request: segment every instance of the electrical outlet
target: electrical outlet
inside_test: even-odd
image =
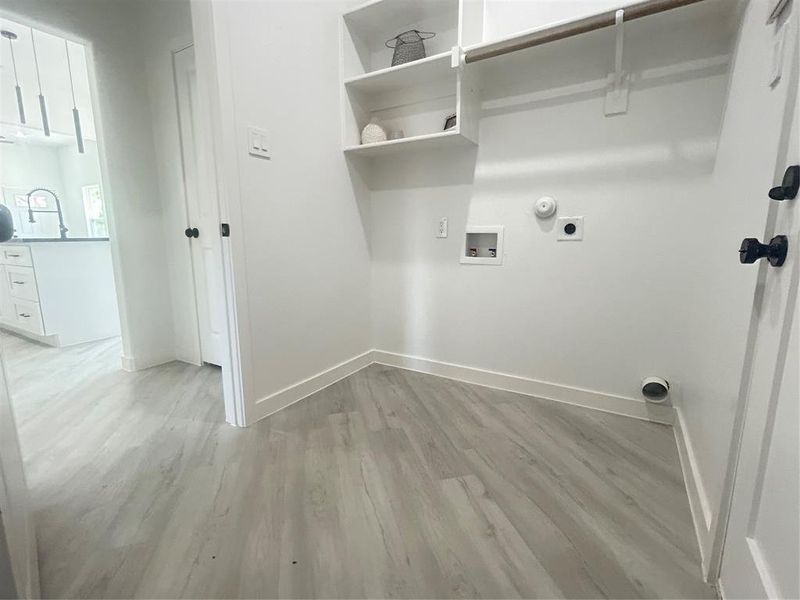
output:
[[[271,158],[270,152],[267,143],[267,134],[265,131],[251,127],[248,130],[248,151],[250,155],[262,158]]]
[[[439,221],[436,237],[439,238],[448,238],[448,217],[442,217]]]
[[[583,217],[563,217],[557,219],[558,241],[579,241],[583,240],[583,234],[584,228]]]

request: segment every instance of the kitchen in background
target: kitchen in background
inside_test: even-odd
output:
[[[119,336],[119,320],[106,213],[89,85],[86,50],[81,44],[7,20],[0,20],[0,53],[0,185],[3,203],[12,211],[16,237],[0,247],[0,328],[52,346],[64,346]]]

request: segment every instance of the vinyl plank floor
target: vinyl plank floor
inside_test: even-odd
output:
[[[672,430],[668,427],[378,365],[372,365],[248,429],[236,429],[224,424],[219,369],[174,363],[135,373],[120,370],[118,339],[64,349],[47,348],[12,335],[1,334],[36,518],[43,594],[47,597],[153,598],[715,598],[714,590],[701,581],[698,554]]]

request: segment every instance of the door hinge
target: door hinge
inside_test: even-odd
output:
[[[220,228],[220,232],[222,237],[229,237],[230,235],[230,227],[228,223],[221,223]]]

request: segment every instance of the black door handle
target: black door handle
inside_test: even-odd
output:
[[[768,194],[771,199],[781,201],[795,198],[800,190],[800,165],[794,165],[787,168],[780,186],[772,188]]]
[[[767,258],[770,264],[774,267],[779,267],[784,264],[788,251],[788,238],[783,235],[777,235],[767,244],[761,244],[757,238],[745,238],[742,243],[739,251],[740,255],[740,262],[743,264],[751,264],[762,258]]]
[[[187,238],[198,238],[199,236],[199,230],[196,228],[187,228],[184,233]]]

